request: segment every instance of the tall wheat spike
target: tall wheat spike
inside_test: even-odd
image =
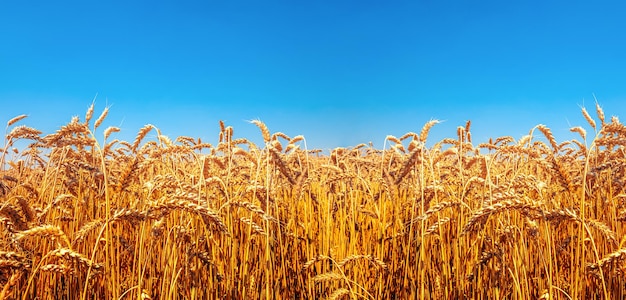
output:
[[[18,122],[23,119],[27,117],[26,113],[21,115],[19,115],[11,119],[7,122],[7,128]]]

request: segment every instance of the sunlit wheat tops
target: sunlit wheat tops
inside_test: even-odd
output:
[[[219,135],[211,142],[187,136],[167,137],[153,124],[138,128],[132,141],[114,139],[122,129],[112,126],[100,129],[110,109],[106,107],[92,125],[96,103],[91,103],[82,123],[77,116],[51,134],[29,127],[25,114],[8,120],[0,160],[0,299],[626,299],[626,150],[626,127],[615,117],[607,118],[598,103],[593,117],[584,107],[579,117],[584,124],[570,128],[576,139],[560,141],[548,126],[538,124],[519,140],[507,135],[473,144],[469,120],[440,141],[428,140],[429,133],[439,121],[432,120],[400,137],[386,136],[383,150],[366,144],[332,150],[326,155],[321,149],[308,149],[304,136],[271,131],[260,119],[249,122],[259,128],[262,146],[236,135],[233,127],[219,121]]]

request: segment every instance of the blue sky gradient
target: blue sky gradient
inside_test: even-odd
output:
[[[172,139],[180,135],[199,137],[208,142],[217,142],[219,119],[234,127],[236,137],[245,137],[260,144],[261,134],[248,120],[261,119],[272,130],[306,137],[308,147],[325,149],[371,142],[382,148],[385,136],[416,132],[431,118],[446,121],[432,129],[429,141],[456,136],[456,128],[471,119],[474,143],[505,135],[520,138],[537,124],[547,124],[561,141],[575,136],[568,133],[570,126],[587,125],[579,110],[582,105],[593,111],[596,96],[607,115],[623,115],[626,108],[626,41],[623,37],[625,4],[616,1],[413,1],[189,1],[171,2],[149,1],[0,1],[0,121],[23,113],[30,116],[20,123],[51,133],[77,115],[82,117],[96,95],[96,117],[105,106],[112,106],[101,131],[108,126],[119,126],[123,130],[114,137],[132,140],[143,124],[153,124]]]

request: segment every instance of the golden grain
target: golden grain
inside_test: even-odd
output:
[[[7,127],[9,127],[23,119],[27,117],[26,113],[21,115],[17,116],[11,119],[7,122]]]
[[[94,110],[95,102],[92,102],[92,103],[88,109],[85,116],[85,124],[87,124],[88,125],[93,116]]]
[[[150,131],[155,128],[153,125],[149,124],[147,124],[139,131],[131,147],[131,151],[135,152],[141,142]]]
[[[436,124],[440,123],[440,121],[436,120],[431,120],[424,125],[419,135],[421,144],[422,143],[425,143],[427,139],[430,129]]]
[[[251,120],[253,121],[249,121],[254,124],[261,130],[263,138],[265,143],[269,142],[271,139],[270,132],[265,124],[259,120]]]
[[[586,141],[586,130],[579,126],[570,129],[580,137],[560,142],[544,124],[535,127],[546,139],[534,137],[532,131],[517,141],[507,135],[473,146],[469,121],[457,128],[456,136],[426,145],[429,132],[438,121],[428,121],[418,134],[410,132],[399,138],[388,136],[390,147],[375,150],[372,144],[333,149],[326,155],[319,149],[303,149],[304,136],[290,137],[280,132],[272,134],[261,121],[252,121],[261,131],[264,143],[259,146],[244,138],[235,138],[233,128],[221,122],[216,146],[184,135],[171,140],[150,124],[142,127],[133,142],[113,140],[100,149],[88,125],[93,116],[93,103],[81,124],[76,117],[47,136],[35,129],[20,125],[7,131],[5,145],[24,138],[27,148],[3,152],[0,181],[0,283],[3,287],[0,299],[64,298],[210,299],[252,298],[277,299],[441,299],[523,299],[537,297],[560,299],[625,299],[622,277],[626,255],[626,193],[624,153],[626,129],[616,116],[606,123],[603,110],[596,103],[597,125],[583,108],[583,114],[595,131],[594,140]],[[143,142],[152,128],[157,131],[156,139]],[[104,131],[105,140],[120,128],[110,127]],[[108,111],[106,107],[93,128],[100,126]],[[7,121],[10,127],[26,115]]]
[[[101,114],[96,120],[94,124],[94,128],[97,129],[102,123],[108,114],[109,111],[109,107],[105,107],[105,108]]]

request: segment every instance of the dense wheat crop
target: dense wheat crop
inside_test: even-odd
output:
[[[7,121],[4,150],[0,156],[0,299],[385,299],[622,299],[626,297],[626,227],[626,127],[614,117],[608,121],[598,106],[594,118],[583,109],[590,133],[581,127],[571,128],[580,138],[562,142],[556,141],[549,128],[539,124],[523,138],[500,137],[478,145],[472,142],[469,122],[449,138],[426,145],[429,130],[438,122],[427,122],[419,133],[408,133],[401,137],[387,136],[384,150],[365,145],[334,149],[328,154],[306,149],[303,137],[271,132],[261,121],[253,121],[263,138],[263,146],[234,136],[233,129],[220,122],[220,133],[213,145],[184,135],[172,141],[151,124],[141,128],[134,141],[114,140],[118,127],[99,128],[108,111],[92,122],[93,104],[82,122],[78,117],[48,136],[19,123],[28,123],[23,115]]]

